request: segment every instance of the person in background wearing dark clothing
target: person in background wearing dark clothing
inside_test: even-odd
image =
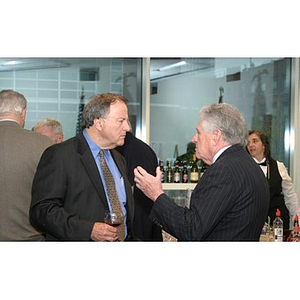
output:
[[[34,176],[38,163],[42,154],[45,149],[54,143],[49,138],[28,130],[24,129],[27,106],[27,99],[21,94],[12,90],[2,90],[0,93],[0,138],[1,142],[0,151],[0,165],[1,169],[0,176],[0,241],[37,241],[46,239],[42,231],[35,229],[30,222],[29,215],[29,210],[31,199],[31,189]]]
[[[155,176],[156,168],[158,165],[158,160],[156,155],[152,148],[147,144],[133,135],[132,132],[127,132],[124,145],[116,148],[125,158],[127,165],[129,182],[133,187],[133,191],[135,203],[135,209],[133,226],[136,237],[142,241],[162,241],[162,230],[148,218],[152,208],[153,203],[140,189],[136,187],[134,180],[134,169],[139,165],[141,166],[151,174]]]
[[[191,165],[193,160],[193,155],[195,154],[195,150],[196,146],[195,143],[191,142],[190,141],[187,145],[187,151],[186,153],[181,155],[176,158],[176,161],[178,161],[179,166],[183,166],[185,162],[187,165]]]
[[[253,158],[256,163],[259,164],[268,181],[270,194],[270,205],[268,214],[271,226],[275,218],[277,209],[279,209],[281,213],[281,217],[284,226],[284,230],[289,230],[290,224],[290,217],[292,220],[299,211],[298,198],[295,192],[292,180],[288,173],[286,168],[283,163],[276,160],[271,156],[270,145],[268,136],[262,132],[257,130],[249,131],[247,150]]]
[[[164,193],[160,179],[161,173],[159,166],[156,170],[156,176],[151,175],[139,166],[134,170],[136,184],[154,203],[149,217],[167,232],[181,241],[258,241],[267,216],[269,204],[269,191],[267,181],[259,167],[245,150],[247,143],[248,131],[245,119],[236,107],[226,103],[221,103],[203,107],[199,113],[199,121],[192,141],[196,144],[196,152],[197,158],[201,159],[210,166],[198,182],[191,195],[190,208],[179,206]]]
[[[35,175],[32,190],[32,200],[30,210],[30,216],[33,222],[46,233],[46,240],[101,241],[134,240],[132,227],[134,208],[134,203],[131,186],[127,178],[126,161],[115,148],[124,144],[126,132],[130,130],[128,115],[127,100],[119,95],[109,93],[94,95],[84,109],[82,117],[82,125],[83,131],[75,137],[50,147],[43,153]],[[115,227],[105,223],[104,219],[107,211],[112,211],[116,205],[122,209],[124,216],[124,221],[121,226]],[[109,193],[115,185],[117,195],[109,198]],[[113,178],[108,178],[104,175],[109,175],[105,162]],[[122,235],[118,235],[119,228],[122,228]],[[123,227],[125,231],[125,238],[123,234]]]

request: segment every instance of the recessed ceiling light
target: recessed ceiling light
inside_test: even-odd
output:
[[[23,63],[20,61],[16,61],[12,60],[14,61],[8,61],[1,64],[4,66],[15,65]]]
[[[164,71],[179,67],[187,64],[186,61],[180,61],[180,62],[165,66],[166,67],[162,67],[156,70],[157,71]]]

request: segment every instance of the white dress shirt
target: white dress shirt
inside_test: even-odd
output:
[[[296,195],[291,177],[290,177],[286,168],[283,163],[276,160],[279,172],[282,179],[282,194],[283,192],[285,204],[289,211],[292,218],[297,214],[300,216],[300,211],[297,194]],[[267,175],[267,166],[262,165],[260,166],[265,175],[266,177]],[[262,161],[259,161],[253,157],[254,160],[258,163],[261,163],[265,161],[265,157]]]

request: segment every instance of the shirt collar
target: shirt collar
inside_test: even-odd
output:
[[[262,163],[264,163],[266,160],[266,158],[264,158],[260,161],[259,161],[254,157],[253,156],[254,161],[259,164]]]
[[[16,123],[20,125],[16,120],[8,118],[4,118],[6,119],[1,119],[0,122],[7,121],[11,121]]]
[[[233,145],[229,145],[227,146],[226,146],[221,149],[214,155],[212,163],[216,163],[215,162],[222,153],[227,149]]]

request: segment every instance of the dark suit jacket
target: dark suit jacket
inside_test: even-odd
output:
[[[124,145],[116,148],[125,158],[127,164],[129,181],[134,188],[135,209],[133,226],[136,237],[142,241],[163,241],[161,228],[152,222],[149,218],[150,213],[154,202],[148,198],[141,190],[136,187],[134,180],[134,170],[137,166],[141,166],[149,173],[155,176],[156,172],[156,168],[158,165],[158,160],[156,154],[150,146],[134,136],[131,132],[127,132]]]
[[[103,222],[104,218],[104,214],[108,207],[107,201],[101,178],[91,151],[82,133],[78,137],[72,138],[60,144],[57,144],[47,149],[42,156],[34,179],[32,190],[32,199],[30,212],[30,216],[34,224],[46,232],[46,240],[56,239],[61,240],[90,240],[90,236],[93,228],[94,222]],[[132,227],[133,213],[134,209],[132,192],[130,184],[126,176],[127,171],[124,158],[115,150],[111,150],[112,155],[120,171],[124,178],[127,200],[126,208],[127,212],[127,223],[129,239],[133,236]]]
[[[210,166],[199,181],[192,194],[190,204],[190,209],[179,207],[163,193],[154,204],[150,217],[164,228],[168,232],[180,240],[211,241],[258,241],[268,212],[269,204],[269,191],[267,181],[259,166],[255,163],[251,156],[240,145],[233,145],[222,153],[215,163]]]

